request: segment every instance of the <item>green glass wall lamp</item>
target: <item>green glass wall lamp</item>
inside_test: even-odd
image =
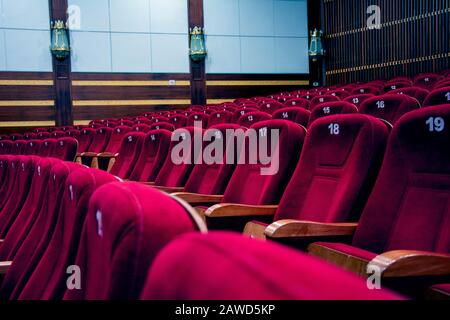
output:
[[[311,40],[309,51],[309,55],[312,60],[312,61],[316,62],[317,61],[325,56],[326,52],[323,47],[322,39],[323,33],[321,30],[313,29],[315,30],[310,32]]]
[[[67,58],[70,54],[70,49],[68,37],[68,31],[67,33],[68,27],[62,20],[58,20],[51,23],[52,36],[51,41],[51,51],[54,56],[59,60],[63,60]]]
[[[194,62],[199,62],[205,59],[207,53],[205,44],[204,29],[200,28],[202,27],[197,27],[191,28],[190,29],[190,49],[189,54],[191,58]]]

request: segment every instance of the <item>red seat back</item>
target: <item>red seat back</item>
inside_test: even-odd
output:
[[[154,183],[159,186],[172,187],[184,187],[194,167],[195,163],[202,154],[195,154],[194,142],[196,137],[202,140],[203,134],[203,130],[196,127],[186,127],[175,131],[172,135],[172,142],[171,142],[167,158],[164,163]],[[180,147],[184,140],[186,143],[186,148],[181,149]],[[176,164],[174,157],[178,158]]]
[[[172,132],[165,130],[155,130],[147,133],[143,143],[142,149],[137,160],[133,170],[130,175],[129,179],[133,181],[147,182],[154,181],[167,158],[169,148],[171,141]]]
[[[221,155],[211,154],[211,149],[207,154],[212,156],[221,158],[218,162],[210,163],[211,159],[203,159],[202,163],[195,166],[185,186],[185,192],[204,194],[223,194],[227,185],[236,166],[236,157],[238,153],[238,144],[235,138],[227,140],[227,130],[231,130],[235,131],[239,130],[243,133],[245,129],[235,124],[220,124],[206,130],[204,135],[206,141],[203,145],[203,150],[207,151],[208,146],[213,146],[219,143],[221,147],[215,151],[220,149]]]
[[[119,152],[119,149],[123,138],[127,133],[131,131],[131,128],[126,126],[119,126],[115,128],[114,129],[108,143],[105,149],[105,152],[111,153],[115,154]]]
[[[331,223],[336,222],[352,222],[357,221],[369,196],[381,165],[389,133],[387,126],[381,121],[370,116],[358,114],[340,114],[326,117],[315,121],[310,127],[297,168],[285,192],[276,215],[275,220],[288,219],[304,220]]]
[[[292,121],[305,127],[308,125],[310,115],[310,111],[304,108],[298,107],[285,107],[287,108],[280,109],[273,114],[273,119],[280,119]]]
[[[298,125],[292,122],[284,120],[270,120],[257,123],[250,128],[254,130],[247,131],[245,141],[241,151],[239,162],[225,192],[223,202],[228,203],[237,203],[255,205],[260,205],[277,204],[279,201],[289,180],[293,173],[298,162],[304,139],[306,135],[306,130]],[[275,150],[274,156],[277,151],[279,156],[278,163],[276,163],[276,157],[272,157],[272,164],[262,164],[259,155],[259,148],[250,148],[250,139],[255,139],[262,145],[269,141],[267,149],[268,153],[271,149]],[[275,146],[270,145],[272,130],[278,130],[279,135],[278,144]],[[278,166],[278,170],[270,171],[263,175],[262,168],[268,169],[271,165],[273,170]],[[249,161],[250,157],[257,159],[256,164]]]
[[[11,150],[13,146],[14,142],[7,140],[2,140],[0,143],[0,155],[6,155],[11,154]]]
[[[207,229],[192,208],[182,204],[175,199],[152,188],[135,183],[113,183],[104,186],[97,190],[92,198],[84,227],[75,265],[80,266],[83,276],[81,282],[81,290],[67,290],[64,299],[74,300],[123,299],[137,299],[140,295],[150,266],[157,255],[169,242],[183,234]]]
[[[409,96],[418,100],[420,104],[423,104],[424,100],[425,100],[429,93],[429,91],[425,89],[417,87],[407,87],[399,89],[390,91],[391,94],[404,94]]]
[[[201,127],[204,129],[208,127],[208,125],[209,115],[202,113],[197,112],[190,114],[187,120],[187,122],[186,126],[192,127],[193,125],[194,127],[195,122],[201,122]]]
[[[340,99],[338,97],[330,95],[319,95],[321,96],[317,96],[312,99],[310,105],[310,110],[313,110],[315,106],[316,106],[323,103],[330,102],[340,101]]]
[[[22,290],[18,290],[14,293],[14,297],[22,300],[37,299],[49,300],[62,299],[67,287],[66,283],[67,279],[67,267],[75,264],[76,253],[79,245],[81,233],[87,212],[89,202],[92,195],[97,189],[103,185],[118,180],[113,176],[103,171],[92,169],[78,170],[71,173],[66,182],[64,194],[62,198],[62,202],[55,228],[51,239],[42,257],[28,280]]]
[[[106,147],[108,144],[112,134],[113,130],[113,129],[105,127],[96,130],[95,134],[93,135],[92,140],[89,146],[88,151],[89,152],[96,153],[100,153],[104,151],[105,151]]]
[[[267,113],[271,115],[276,111],[284,107],[285,106],[281,103],[274,101],[268,101],[270,102],[266,102],[260,105],[260,111]]]
[[[40,155],[41,141],[39,140],[28,140],[25,145],[22,153],[25,155]]]
[[[394,127],[390,137],[383,165],[375,186],[361,218],[354,238],[353,245],[375,253],[380,253],[395,250],[417,250],[450,253],[450,211],[447,205],[450,193],[450,148],[447,147],[450,137],[450,105],[426,108],[411,112],[400,119]]]
[[[353,104],[358,108],[359,108],[362,103],[370,98],[374,97],[374,95],[372,94],[356,94],[358,95],[354,95],[346,97],[343,101]]]
[[[76,139],[68,137],[64,137],[57,140],[52,157],[65,161],[74,161],[76,156],[78,147],[78,143]]]
[[[300,98],[294,98],[296,99],[291,99],[287,101],[284,105],[286,107],[296,107],[303,108],[307,110],[308,110],[310,105],[310,101]]]
[[[433,106],[439,105],[450,104],[450,86],[434,90],[427,96],[423,104],[424,107]]]
[[[175,126],[172,124],[168,122],[157,122],[159,123],[155,123],[150,126],[149,131],[156,130],[166,130],[171,131],[171,132],[175,130]]]
[[[331,102],[325,103],[315,106],[311,113],[309,124],[310,125],[316,120],[325,117],[338,114],[349,114],[358,113],[358,108],[353,104],[348,102],[342,101],[335,102]]]
[[[247,113],[240,117],[239,122],[238,120],[238,125],[243,127],[245,128],[249,128],[256,123],[272,119],[272,117],[269,113],[257,111],[255,112],[251,112]]]
[[[96,132],[94,129],[90,128],[85,128],[80,131],[80,134],[78,138],[77,137],[78,143],[78,152],[81,153],[88,151],[92,142],[93,139]]]
[[[387,121],[393,125],[404,115],[409,112],[420,108],[420,104],[417,100],[406,95],[390,94],[385,94],[387,95],[378,96],[367,100],[361,105],[360,110],[361,113],[367,114]]]
[[[143,142],[147,134],[140,132],[131,132],[126,135],[123,139],[119,151],[119,155],[111,169],[110,173],[119,177],[123,179],[128,179],[131,173],[140,154],[142,147]]]
[[[226,111],[216,111],[210,115],[208,123],[208,127],[210,128],[217,125],[225,123],[231,123],[233,115],[233,113]]]

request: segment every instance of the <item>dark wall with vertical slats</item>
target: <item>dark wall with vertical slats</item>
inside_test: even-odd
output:
[[[411,76],[424,72],[437,72],[450,68],[450,0],[324,0],[324,20],[325,42],[327,52],[327,80],[329,84],[344,83],[359,81],[369,81],[375,79],[386,79],[399,75],[406,75]],[[368,29],[366,20],[372,15],[367,13],[367,8],[372,5],[378,5],[381,10],[381,29]]]

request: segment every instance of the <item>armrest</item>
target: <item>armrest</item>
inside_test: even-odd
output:
[[[381,271],[381,275],[386,278],[412,277],[429,276],[446,276],[450,275],[450,254],[441,254],[429,252],[401,250],[397,250],[384,253],[373,259],[368,265],[369,269],[377,268]]]
[[[177,193],[173,193],[173,195],[187,202],[192,205],[205,204],[203,203],[214,204],[219,203],[223,200],[223,195],[208,195],[191,193],[183,192],[175,192]]]
[[[317,237],[340,236],[351,236],[355,233],[357,225],[356,223],[321,223],[308,221],[288,220],[280,220],[273,223],[266,228],[265,233],[266,236],[272,238],[280,238]]]
[[[83,157],[96,157],[100,154],[92,152],[91,152],[84,152],[83,154],[82,152],[80,156]]]
[[[257,206],[237,204],[218,204],[211,207],[205,212],[205,215],[210,218],[240,217],[259,216],[271,216],[275,215],[278,205],[273,205]]]
[[[119,154],[117,153],[104,152],[102,153],[101,153],[97,155],[98,157],[107,158],[114,158],[118,157]]]
[[[267,224],[273,221],[273,218],[277,210],[278,206],[274,205],[257,206],[237,204],[228,204],[224,203],[215,205],[207,209],[205,213],[205,219],[210,230],[226,230],[230,231],[243,232],[247,223],[253,220],[257,220]]]
[[[179,192],[184,190],[184,187],[171,187],[157,186],[153,185],[153,187],[159,190],[164,192],[169,193]]]
[[[0,275],[5,275],[9,269],[12,264],[12,261],[3,261],[1,262],[0,263]]]

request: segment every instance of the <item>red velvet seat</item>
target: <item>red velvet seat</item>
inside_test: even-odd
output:
[[[338,97],[330,95],[321,95],[314,97],[311,101],[310,106],[310,110],[313,110],[315,106],[328,102],[333,102],[340,101],[340,99]]]
[[[66,137],[70,137],[74,138],[78,140],[81,133],[80,130],[72,129],[65,131],[65,135]]]
[[[37,134],[37,138],[42,140],[51,138],[51,133],[47,132],[40,132]]]
[[[28,132],[24,134],[23,137],[24,140],[35,140],[37,139],[37,135],[36,133]]]
[[[82,229],[88,209],[88,204],[93,193],[103,185],[111,182],[118,181],[115,177],[105,172],[93,169],[87,169],[74,171],[67,179],[61,207],[52,237],[47,247],[35,269],[27,280],[26,279],[23,287],[21,283],[16,286],[10,298],[24,300],[47,300],[62,299],[66,289],[67,267],[75,264],[76,254],[79,244]],[[0,297],[3,293],[3,286],[1,287]]]
[[[80,136],[77,138],[78,142],[78,153],[80,154],[88,151],[90,147],[92,141],[96,132],[94,129],[88,128],[84,129],[80,131]]]
[[[389,133],[387,126],[381,121],[370,116],[358,114],[346,114],[344,115],[335,115],[316,120],[310,127],[298,166],[288,185],[275,214],[274,221],[278,221],[288,219],[326,223],[353,222],[358,220],[361,213],[371,192],[381,166]]]
[[[299,98],[294,98],[296,99],[291,99],[287,101],[284,105],[286,107],[296,107],[303,108],[307,110],[309,109],[310,103],[308,100]]]
[[[179,116],[178,114],[170,117],[169,118],[169,123],[173,124],[175,127],[175,129],[181,128],[186,126],[187,121],[187,117],[183,115],[180,114]]]
[[[110,138],[103,152],[105,153],[112,154],[117,154],[119,150],[122,140],[127,133],[131,131],[131,128],[126,126],[117,126],[112,132]]]
[[[395,90],[389,92],[392,94],[404,94],[409,96],[418,100],[421,105],[425,100],[429,93],[429,91],[425,89],[417,87],[407,87],[399,89]]]
[[[140,154],[142,147],[146,134],[141,132],[133,132],[127,134],[123,139],[119,151],[119,155],[116,160],[110,171],[110,173],[119,177],[123,179],[128,179],[131,173]]]
[[[349,92],[344,89],[339,89],[337,90],[332,90],[327,93],[329,95],[335,96],[342,100],[343,99],[347,98],[350,94]]]
[[[24,139],[23,135],[18,133],[13,133],[15,134],[12,134],[9,136],[10,140],[14,141],[23,140],[24,140]]]
[[[418,75],[414,78],[414,86],[422,88],[429,90],[433,89],[434,85],[440,80],[444,77],[442,76],[437,74],[427,73],[426,74],[422,74]]]
[[[192,208],[182,204],[175,199],[152,188],[135,183],[112,183],[99,188],[92,197],[76,259],[75,264],[81,267],[82,278],[81,283],[81,290],[67,290],[63,299],[72,300],[122,299],[131,300],[139,298],[144,285],[148,270],[158,253],[174,239],[184,234],[206,229],[203,222]]]
[[[280,109],[273,114],[273,119],[279,119],[292,121],[305,127],[308,125],[310,114],[310,110],[309,112],[306,108],[298,107],[285,107],[287,108]]]
[[[196,112],[194,113],[193,113],[188,117],[186,126],[192,127],[193,125],[194,127],[195,122],[201,122],[201,128],[205,129],[206,128],[208,127],[209,115],[202,113]]]
[[[22,154],[27,155],[40,155],[40,150],[41,144],[42,144],[40,140],[31,140],[27,141],[24,147]]]
[[[350,92],[351,95],[362,94],[370,94],[379,95],[383,92],[382,91],[379,87],[371,85],[364,85],[366,86],[361,86],[354,89]]]
[[[51,138],[52,138],[56,139],[61,138],[65,136],[65,132],[63,131],[57,130],[52,132],[51,133]]]
[[[155,180],[155,185],[163,187],[184,187],[194,167],[196,162],[201,155],[199,154],[195,154],[194,141],[195,136],[203,137],[203,131],[201,128],[193,127],[187,127],[176,130],[172,135],[172,141],[170,145],[167,157]],[[176,153],[176,146],[187,139],[190,139],[190,146],[189,150],[184,150],[188,152],[180,152]],[[175,163],[173,158],[175,155],[180,163]]]
[[[430,93],[426,98],[423,104],[424,107],[433,106],[439,105],[450,104],[450,87],[445,87],[443,88],[437,89],[430,92]]]
[[[374,189],[363,212],[354,236],[351,246],[326,243],[318,243],[311,246],[309,251],[324,258],[349,268],[348,259],[355,255],[363,263],[368,263],[374,256],[395,250],[411,250],[428,252],[450,254],[450,212],[445,204],[449,200],[450,180],[450,148],[445,148],[450,138],[450,131],[446,125],[450,120],[450,108],[446,106],[437,106],[410,112],[400,119],[394,127],[390,137],[384,161]],[[331,260],[319,252],[322,248],[327,252],[332,252],[332,256],[341,258]],[[411,266],[409,277],[415,271],[420,271],[420,265]],[[389,261],[386,256],[381,256],[378,261]],[[402,259],[398,256],[396,261]],[[405,251],[405,255],[411,254]]]
[[[16,290],[21,290],[36,267],[45,251],[52,236],[59,213],[65,187],[66,180],[70,173],[76,170],[85,170],[82,166],[72,163],[64,162],[60,162],[52,166],[48,183],[48,188],[41,209],[37,215],[35,221],[25,235],[25,239],[20,239],[16,238],[12,235],[5,238],[5,247],[1,246],[2,257],[8,257],[4,260],[14,260],[1,285],[0,292],[0,298],[4,300],[11,298],[12,293]]]
[[[254,205],[267,205],[279,203],[284,190],[292,175],[298,162],[306,133],[305,129],[292,122],[284,120],[270,120],[257,123],[251,127],[252,131],[247,131],[245,141],[238,164],[224,194],[222,203],[232,203]],[[259,155],[256,156],[257,150],[250,150],[249,143],[249,137],[254,135],[253,129],[258,135],[257,139],[263,143],[266,139],[261,137],[266,135],[269,142],[271,135],[271,129],[279,131],[279,140],[277,145],[271,147],[278,151],[279,156],[278,163],[273,158],[271,164],[267,164],[262,164]],[[250,156],[259,160],[255,163],[249,163]],[[264,175],[261,169],[267,169]],[[274,171],[269,170],[270,165]],[[274,167],[278,166],[277,172]]]
[[[57,145],[57,140],[55,139],[47,139],[42,141],[40,148],[39,156],[44,157],[52,157],[55,151],[56,143]]]
[[[142,294],[140,299],[147,300],[395,300],[403,298],[386,290],[369,290],[364,280],[340,269],[299,252],[276,244],[251,240],[231,233],[211,233],[207,235],[193,234],[184,236],[168,245],[157,258],[151,268]]]
[[[247,109],[242,109],[236,110],[233,114],[233,116],[231,120],[232,123],[236,123],[237,124],[240,118],[246,114],[252,112],[259,112],[259,109],[255,108],[245,108]]]
[[[247,113],[240,117],[240,118],[237,124],[245,128],[249,128],[256,123],[263,121],[266,121],[272,119],[272,117],[269,113],[257,111],[258,112],[251,112]]]
[[[152,123],[152,121],[147,119],[148,118],[138,118],[135,122],[136,125],[151,125]]]
[[[208,123],[208,127],[210,128],[217,125],[227,123],[231,123],[232,121],[233,113],[228,111],[216,111],[210,115]]]
[[[149,130],[150,132],[150,126],[146,124],[135,124],[132,128],[131,132],[132,131],[136,132],[140,132],[147,133]]]
[[[362,103],[367,100],[375,96],[372,94],[356,94],[358,95],[354,95],[346,97],[343,101],[354,104],[358,109]]]
[[[260,109],[260,111],[267,113],[271,115],[276,111],[283,108],[284,106],[284,104],[274,101],[272,102],[267,102],[261,105],[259,109]]]
[[[21,156],[14,155],[10,156],[6,156],[4,159],[4,163],[2,168],[3,172],[3,177],[0,192],[0,212],[8,201],[12,192],[14,188],[14,184],[18,175],[18,171],[17,169],[21,160]]]
[[[77,154],[78,144],[77,140],[73,138],[68,137],[64,137],[57,140],[57,142],[55,145],[53,152],[52,157],[65,161],[74,161]]]
[[[238,147],[237,138],[227,141],[227,130],[232,130],[236,133],[239,129],[243,133],[245,129],[235,124],[220,124],[206,130],[204,135],[207,140],[203,145],[204,150],[212,143],[221,141],[221,159],[216,163],[207,162],[212,160],[203,159],[202,164],[196,164],[191,174],[184,187],[184,192],[208,195],[223,195],[236,166],[236,159],[238,152]],[[227,159],[228,155],[232,159]]]
[[[361,113],[371,115],[389,122],[390,124],[394,125],[402,116],[411,111],[416,110],[420,108],[420,104],[417,100],[406,95],[390,94],[385,94],[387,95],[378,96],[367,100],[361,105],[360,110]]]
[[[14,142],[7,140],[2,140],[0,143],[0,155],[6,155],[11,154],[11,150],[14,143]]]
[[[348,102],[342,101],[333,102],[323,103],[318,105],[312,109],[309,121],[309,126],[316,120],[328,116],[339,114],[349,114],[358,113],[358,108],[353,104]]]
[[[412,82],[409,80],[400,80],[396,81],[391,81],[386,83],[384,87],[384,91],[385,93],[390,92],[394,90],[411,87],[412,86]]]
[[[156,130],[162,130],[160,129],[171,131],[175,131],[175,126],[172,124],[168,122],[159,122],[153,124],[149,127],[149,131]]]
[[[34,170],[39,159],[39,158],[32,156],[20,156],[18,162],[11,169],[17,173],[15,173],[14,182],[10,187],[9,196],[5,200],[0,210],[0,238],[3,239],[16,218],[27,198],[29,192]]]
[[[14,142],[12,146],[10,151],[11,155],[19,155],[23,153],[24,148],[26,144],[26,141],[24,140],[23,140],[14,141]]]
[[[119,121],[118,125],[121,126],[125,126],[132,127],[134,124],[134,122],[130,120],[122,120],[120,121]]]
[[[25,201],[12,225],[3,239],[4,240],[0,248],[0,261],[12,261],[17,250],[26,238],[40,211],[48,189],[49,179],[52,166],[59,162],[57,160],[48,158],[41,158],[36,160],[35,166],[32,179],[29,193]]]
[[[147,133],[143,143],[142,149],[136,162],[134,168],[129,177],[129,179],[133,181],[146,182],[154,181],[167,158],[169,148],[171,141],[172,132],[165,130],[155,130]]]
[[[152,124],[162,122],[169,122],[169,118],[168,117],[158,116],[154,116],[156,117],[152,117]]]

